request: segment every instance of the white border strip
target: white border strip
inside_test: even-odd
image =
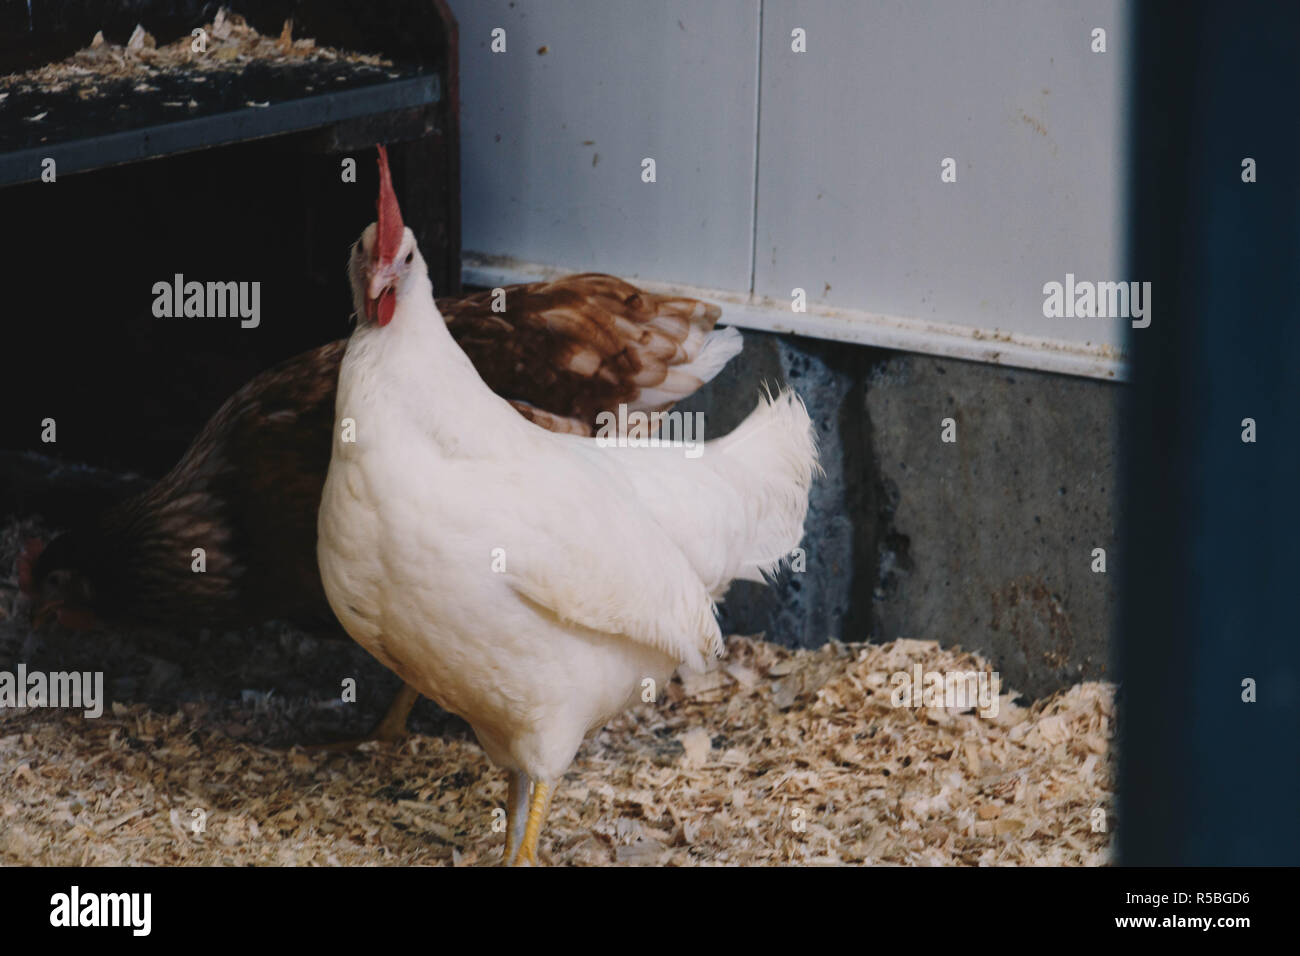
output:
[[[1128,381],[1128,370],[1126,358],[1111,346],[1083,345],[1073,342],[1020,335],[999,330],[923,321],[856,310],[811,307],[807,313],[792,314],[788,304],[745,293],[633,278],[635,285],[655,293],[687,296],[712,302],[723,307],[723,324],[762,331],[797,334],[817,338],[1113,381]],[[489,287],[554,279],[574,272],[569,269],[468,252],[463,254],[462,277],[466,284]]]

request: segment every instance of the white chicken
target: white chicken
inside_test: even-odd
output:
[[[792,391],[766,397],[739,428],[688,458],[679,447],[607,447],[596,439],[551,433],[532,426],[485,385],[438,313],[426,267],[410,230],[404,228],[381,147],[379,216],[353,249],[353,268],[364,270],[366,295],[340,371],[332,455],[318,518],[318,559],[327,598],[347,633],[412,686],[468,721],[491,760],[509,772],[506,863],[536,865],[539,837],[554,789],[586,737],[637,699],[647,678],[662,687],[681,662],[701,670],[724,651],[714,605],[735,578],[762,581],[800,543],[817,456],[814,429],[802,402]]]

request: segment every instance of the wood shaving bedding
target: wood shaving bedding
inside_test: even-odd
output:
[[[1109,862],[1113,814],[1113,686],[1084,682],[1026,708],[1003,694],[995,718],[943,708],[894,707],[891,676],[920,665],[924,671],[987,671],[990,665],[975,655],[913,639],[792,651],[756,638],[732,637],[721,669],[709,674],[680,673],[658,697],[618,718],[585,744],[559,788],[542,844],[543,859],[554,865],[1099,865]],[[302,739],[302,723],[326,705],[318,695],[248,690],[186,699],[113,702],[98,720],[56,709],[0,710],[0,863],[46,865],[493,865],[502,856],[505,779],[454,717],[397,745],[368,744],[351,753],[312,753],[280,743]],[[0,578],[0,632],[9,631],[9,649],[31,647],[25,605],[10,579]],[[26,525],[0,535],[0,569],[10,570]],[[320,642],[316,656],[358,650]]]

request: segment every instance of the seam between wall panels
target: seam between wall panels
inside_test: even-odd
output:
[[[756,272],[760,152],[761,136],[762,66],[764,32],[764,0],[757,0],[758,10],[755,68],[755,97],[754,104],[755,132],[753,146],[753,159],[751,205],[750,265],[748,291],[752,296],[755,290]]]

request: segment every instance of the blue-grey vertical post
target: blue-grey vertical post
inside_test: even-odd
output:
[[[1151,325],[1131,332],[1133,375],[1123,422],[1122,601],[1117,660],[1120,683],[1119,861],[1133,865],[1295,864],[1300,861],[1300,169],[1300,3],[1135,3],[1134,81],[1128,279],[1152,282]]]

